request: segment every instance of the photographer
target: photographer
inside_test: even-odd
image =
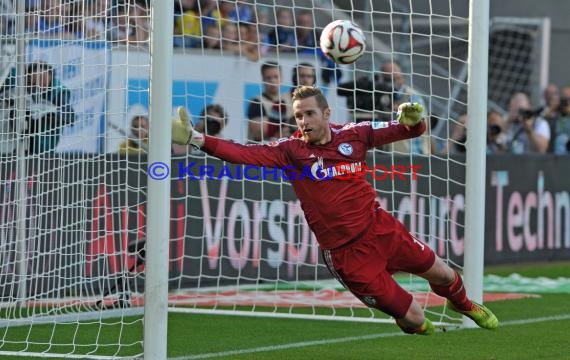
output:
[[[555,154],[570,154],[570,98],[563,97],[560,101],[559,116],[554,123],[554,133],[553,150]]]
[[[549,126],[546,120],[538,116],[538,111],[531,110],[529,98],[526,94],[520,92],[514,94],[510,99],[509,115],[507,120],[506,129],[508,148],[510,152],[515,154],[530,153],[546,153],[549,143],[551,135]]]
[[[365,121],[373,121],[377,120],[384,121],[391,119],[392,109],[391,103],[392,89],[390,88],[381,81],[379,76],[374,76],[374,80],[367,76],[363,76],[354,80],[339,84],[337,90],[338,95],[347,98],[347,108],[353,112],[354,120],[357,123]]]
[[[502,127],[503,125],[503,120],[501,114],[496,111],[490,110],[487,115],[487,154],[495,154],[504,153],[508,151],[507,144],[507,139]]]
[[[130,130],[127,138],[119,147],[119,153],[124,155],[143,154],[149,153],[148,152],[149,119],[147,110],[141,106],[137,105],[130,109],[129,113],[130,125]]]
[[[560,93],[558,87],[554,84],[550,84],[544,89],[543,96],[543,100],[544,102],[540,112],[540,116],[549,122],[558,118],[560,114],[560,100],[561,102]]]
[[[222,105],[218,104],[210,104],[203,109],[195,126],[196,131],[199,131],[208,135],[218,137],[222,137],[222,129],[226,126],[228,119],[228,115]]]
[[[195,130],[210,136],[223,138],[223,131],[229,119],[229,115],[222,105],[217,103],[213,103],[208,105],[202,109],[197,121],[194,126]],[[189,152],[196,154],[200,154],[200,152],[190,146],[173,144],[172,146],[174,154],[185,154]]]
[[[54,67],[42,61],[35,61],[27,65],[25,77],[26,81],[26,90],[25,99],[26,113],[22,120],[26,123],[23,127],[23,133],[27,142],[27,154],[53,153],[59,143],[64,126],[73,125],[75,121],[75,112],[70,102],[71,96],[70,90],[63,86],[56,77]],[[3,145],[0,149],[0,153],[12,153],[16,148],[16,142],[20,134],[16,134],[17,99],[19,94],[16,84],[17,73],[15,65],[10,70],[0,87],[0,96],[2,100],[2,112],[0,116],[0,128],[3,135],[2,139]]]
[[[53,152],[58,145],[61,135],[64,126],[73,124],[75,120],[75,113],[70,103],[71,92],[61,85],[55,77],[55,73],[52,66],[42,61],[37,61],[28,65],[26,74],[27,88],[27,95],[28,110],[30,114],[30,119],[27,132],[30,134],[30,141],[28,151],[34,154]]]

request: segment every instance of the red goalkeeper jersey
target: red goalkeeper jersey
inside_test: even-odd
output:
[[[426,129],[424,121],[409,130],[395,122],[389,123],[378,123],[362,122],[357,124],[351,123],[341,127],[331,125],[332,138],[329,143],[322,145],[309,144],[299,137],[286,138],[264,145],[244,145],[212,137],[206,135],[203,150],[207,153],[230,163],[263,166],[270,168],[277,167],[285,170],[304,211],[305,217],[322,250],[336,248],[362,235],[371,225],[373,218],[372,213],[378,206],[375,190],[364,176],[350,176],[361,171],[366,165],[366,153],[371,148],[421,135]]]

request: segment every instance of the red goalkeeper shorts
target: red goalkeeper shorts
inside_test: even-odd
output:
[[[380,310],[396,318],[404,317],[413,299],[412,295],[406,291],[393,279],[392,274],[399,271],[415,274],[420,274],[429,270],[435,261],[435,254],[426,244],[413,237],[402,223],[381,208],[375,214],[376,218],[372,227],[363,236],[335,249],[322,251],[323,257],[329,269],[340,282],[366,305]]]

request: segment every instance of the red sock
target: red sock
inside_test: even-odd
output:
[[[468,311],[472,309],[473,304],[467,297],[466,293],[461,276],[456,272],[454,281],[450,284],[444,285],[437,285],[430,283],[431,289],[438,295],[447,298],[458,309],[462,311]]]

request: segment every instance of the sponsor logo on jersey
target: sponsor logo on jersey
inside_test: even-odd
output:
[[[385,121],[373,121],[372,124],[372,129],[378,129],[385,128],[389,127],[389,122]]]
[[[337,178],[342,179],[352,178],[356,174],[362,174],[365,167],[361,162],[343,163],[339,163],[333,166],[325,167],[323,157],[318,157],[316,162],[312,164],[311,169],[311,174],[315,180],[329,180],[333,178]]]
[[[342,155],[349,156],[353,153],[353,148],[351,144],[347,143],[342,143],[338,146],[338,150]]]

